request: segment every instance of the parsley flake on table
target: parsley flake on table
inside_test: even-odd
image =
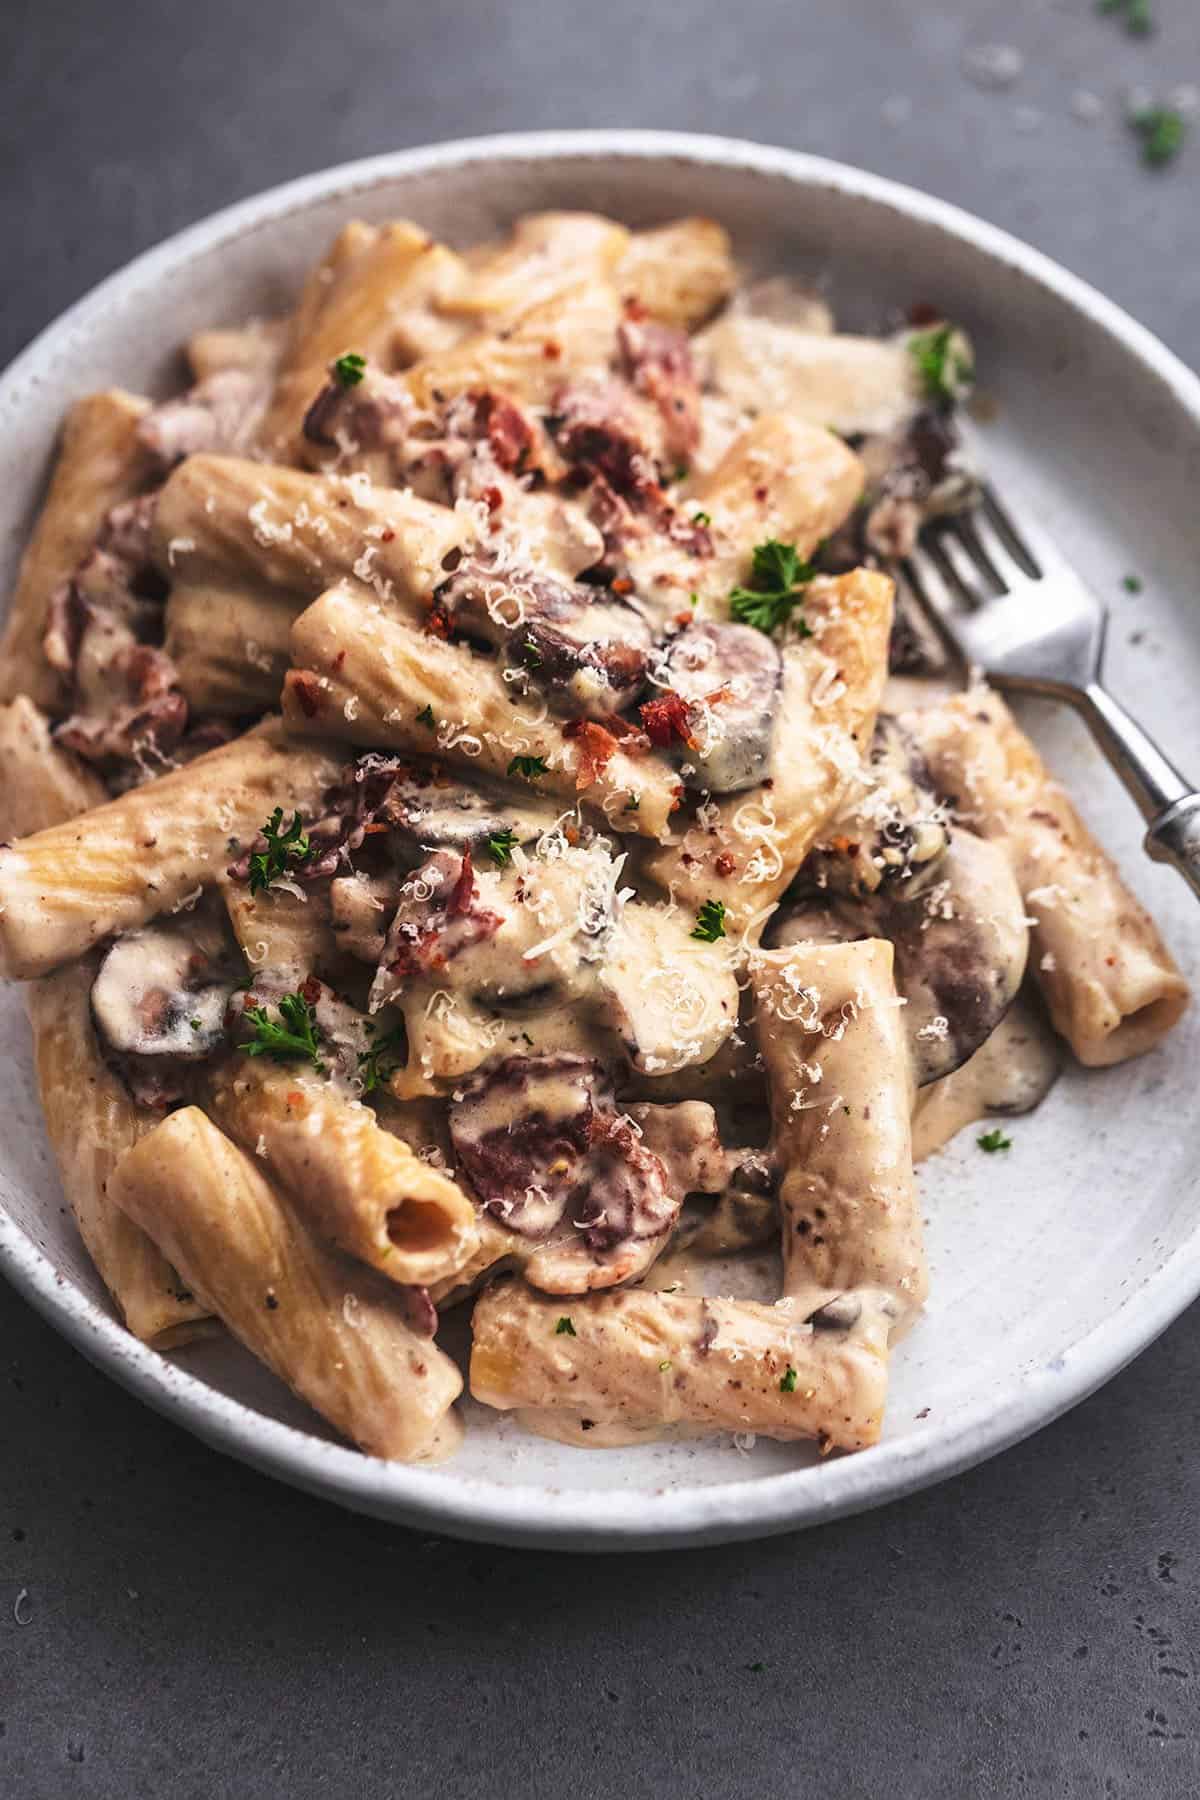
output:
[[[248,875],[249,887],[251,895],[270,888],[274,880],[286,873],[289,863],[300,867],[317,853],[304,830],[300,815],[296,811],[287,830],[282,830],[283,810],[277,806],[270,818],[262,827],[259,835],[266,841],[266,849],[251,854]]]
[[[1097,0],[1097,11],[1103,15],[1123,14],[1127,31],[1133,36],[1149,36],[1155,29],[1155,22],[1148,0]]]
[[[427,704],[416,716],[416,722],[428,727],[430,729],[435,729],[436,725],[435,719],[431,705]]]
[[[788,621],[793,621],[801,636],[810,636],[811,632],[801,619],[792,620],[795,609],[802,604],[805,588],[816,572],[814,565],[802,559],[794,545],[772,539],[754,547],[749,585],[735,587],[730,594],[730,612],[734,619],[769,634]]]
[[[575,1338],[577,1334],[570,1316],[562,1314],[555,1325],[555,1335],[565,1335]]]
[[[529,780],[535,779],[549,772],[545,759],[539,755],[517,755],[511,759],[507,772],[509,777],[519,776]]]
[[[793,1366],[788,1365],[779,1383],[779,1390],[783,1393],[790,1394],[796,1392],[797,1382],[797,1371]]]
[[[340,386],[346,389],[356,386],[363,380],[367,362],[363,355],[356,353],[346,353],[336,359],[333,365],[333,374]]]
[[[1122,585],[1126,592],[1133,595],[1141,593],[1144,585],[1142,579],[1135,574],[1130,573],[1123,577]]]
[[[914,361],[926,397],[932,401],[953,403],[974,377],[973,364],[965,351],[962,336],[952,324],[945,323],[926,332],[918,333],[908,339],[908,350]]]
[[[1180,112],[1164,106],[1153,106],[1134,112],[1130,117],[1131,128],[1142,138],[1142,160],[1152,167],[1161,167],[1172,161],[1182,147],[1187,129],[1185,119]]]
[[[505,828],[489,836],[487,843],[488,852],[498,867],[505,868],[511,863],[513,850],[519,842],[517,834],[509,828]]]
[[[978,1146],[987,1153],[994,1153],[1011,1149],[1012,1145],[1012,1139],[1006,1135],[998,1128],[994,1128],[976,1138]]]
[[[320,1032],[316,1020],[315,1009],[299,992],[282,995],[276,1004],[283,1023],[273,1020],[265,1007],[246,1008],[242,1017],[254,1033],[252,1039],[238,1047],[250,1056],[266,1055],[275,1060],[283,1061],[295,1058],[310,1060],[317,1072],[325,1072],[319,1049]]]
[[[689,935],[694,939],[706,942],[713,942],[726,936],[725,921],[726,908],[724,902],[710,899],[702,902],[697,915],[697,923]]]

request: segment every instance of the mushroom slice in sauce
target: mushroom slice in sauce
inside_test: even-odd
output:
[[[583,583],[566,583],[519,566],[496,567],[480,558],[465,560],[435,593],[436,608],[451,630],[500,649],[525,678],[541,689],[559,710],[601,719],[630,705],[644,685],[652,640],[650,628],[635,608],[604,591]]]
[[[681,1200],[671,1193],[662,1161],[642,1144],[637,1124],[616,1109],[611,1088],[599,1063],[579,1055],[511,1058],[459,1092],[449,1117],[454,1149],[485,1210],[518,1235],[535,1240],[540,1246],[526,1266],[526,1279],[549,1292],[574,1293],[613,1285],[643,1271],[660,1251],[677,1216]]]
[[[490,839],[510,833],[524,846],[556,826],[558,809],[509,798],[499,789],[478,781],[471,786],[420,779],[415,773],[397,776],[376,817],[423,847],[458,849],[485,847]]]
[[[806,861],[801,877],[803,887],[851,897],[867,897],[886,885],[911,894],[939,874],[939,863],[949,844],[948,807],[938,796],[926,763],[910,737],[893,717],[882,715],[878,721],[868,763],[861,780]]]
[[[692,939],[689,920],[658,907],[634,903],[625,906],[614,928],[597,980],[606,1020],[620,1036],[636,1069],[647,1076],[671,1075],[686,1067],[706,1063],[716,1054],[738,1021],[739,995],[732,962],[724,946]]]
[[[680,754],[685,785],[719,794],[739,791],[759,784],[769,772],[772,737],[782,678],[782,659],[777,645],[762,632],[738,623],[696,623],[683,630],[669,646],[664,674],[669,688],[689,704],[690,743]]]
[[[1024,907],[1008,860],[994,844],[957,829],[932,883],[910,898],[883,887],[870,899],[831,896],[790,910],[770,936],[773,944],[846,941],[875,937],[888,938],[894,946],[896,986],[907,1002],[904,1015],[919,1087],[948,1075],[974,1054],[1000,1023],[1018,992],[1025,968],[1029,940]]]
[[[92,1011],[99,1032],[112,1051],[127,1056],[160,1056],[196,1061],[212,1053],[224,1039],[226,1008],[238,976],[214,944],[205,942],[195,923],[184,925],[153,925],[116,939],[102,961],[91,992]]]

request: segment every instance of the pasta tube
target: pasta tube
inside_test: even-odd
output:
[[[881,1327],[853,1338],[804,1325],[794,1300],[771,1305],[634,1290],[567,1301],[537,1295],[520,1281],[497,1283],[477,1301],[474,1313],[469,1389],[476,1400],[504,1411],[519,1407],[565,1411],[586,1423],[641,1427],[685,1423],[712,1431],[752,1432],[783,1440],[821,1438],[828,1447],[859,1449],[876,1442],[880,1433],[888,1375],[886,1343]]]
[[[704,322],[732,293],[738,277],[727,232],[713,220],[690,216],[664,226],[632,234],[612,280],[623,298],[633,297],[657,321],[691,331]]]
[[[54,744],[47,719],[30,699],[22,695],[7,706],[0,707],[0,770],[4,771],[0,791],[0,841],[31,834],[81,813],[107,800],[107,789],[84,762]]]
[[[523,215],[514,224],[509,238],[470,257],[470,276],[461,291],[442,304],[443,311],[487,322],[491,327],[553,299],[564,290],[586,281],[604,281],[619,265],[631,240],[628,229],[600,215],[580,212],[547,212]]]
[[[853,1289],[881,1294],[895,1334],[923,1304],[928,1284],[913,1166],[911,1134],[913,1075],[893,974],[893,947],[880,939],[841,944],[801,944],[751,957],[750,971],[756,999],[757,1038],[768,1076],[775,1152],[783,1172],[780,1194],[785,1293],[796,1298],[803,1318]]]
[[[293,596],[296,608],[337,580],[354,574],[378,599],[423,619],[432,589],[444,578],[443,557],[463,544],[466,527],[450,508],[430,503],[411,493],[374,488],[360,475],[339,479],[231,457],[196,455],[183,462],[164,485],[156,513],[153,548],[160,567],[178,583],[277,588]]]
[[[192,1336],[209,1314],[144,1231],[115,1204],[109,1186],[118,1161],[156,1121],[156,1116],[137,1106],[100,1053],[91,1021],[90,994],[96,968],[91,961],[74,964],[36,982],[25,991],[33,1036],[36,1072],[46,1127],[65,1193],[85,1245],[127,1328],[137,1337],[163,1348]]]
[[[999,696],[987,690],[975,690],[906,717],[943,792],[955,796],[962,821],[979,834],[999,841],[1008,854],[1031,921],[1030,967],[1046,999],[1053,1024],[1085,1066],[1104,1067],[1136,1057],[1155,1046],[1178,1022],[1188,1003],[1189,989],[1152,919],[1124,883],[1115,866],[1090,833],[1063,788],[1048,773],[1037,752]]]
[[[370,1454],[393,1460],[436,1460],[451,1453],[459,1441],[460,1427],[449,1411],[463,1384],[451,1359],[406,1323],[402,1293],[327,1250],[281,1200],[251,1157],[243,1153],[196,1107],[172,1113],[122,1158],[109,1184],[115,1200],[157,1243],[238,1339],[339,1430]]]
[[[17,980],[39,975],[77,957],[109,935],[133,929],[186,904],[231,858],[231,841],[250,839],[276,806],[310,815],[325,790],[335,782],[343,766],[339,758],[312,744],[283,739],[277,719],[140,788],[133,789],[80,819],[53,826],[0,849],[0,973]]]
[[[532,697],[522,700],[504,679],[497,664],[417,630],[371,606],[367,597],[346,585],[332,588],[302,614],[293,628],[293,670],[285,680],[283,717],[292,729],[345,739],[356,744],[436,754],[451,765],[506,776],[514,758],[542,758],[548,766],[535,778],[538,790],[603,807],[626,829],[654,837],[662,832],[676,801],[679,780],[671,767],[650,757],[636,758],[618,748],[602,768],[582,764],[578,743],[563,738],[561,725]]]
[[[401,1138],[383,1129],[368,1106],[340,1095],[326,1082],[244,1058],[225,1069],[213,1084],[213,1114],[233,1138],[261,1155],[267,1169],[291,1194],[314,1230],[398,1283],[422,1285],[454,1275],[477,1250],[474,1206],[453,1181],[422,1160]]]
[[[296,598],[281,590],[248,582],[242,586],[200,581],[176,584],[172,589],[166,607],[165,649],[192,711],[200,715],[244,716],[277,705],[289,659],[290,629],[299,608]]]
[[[814,580],[808,590],[804,617],[813,635],[785,649],[783,689],[777,714],[771,764],[772,786],[726,797],[706,809],[706,823],[647,857],[646,870],[682,906],[694,910],[709,899],[725,904],[727,929],[743,929],[785,890],[836,806],[870,742],[886,676],[893,587],[890,577],[862,568],[845,575]]]
[[[149,482],[150,460],[138,442],[137,427],[148,408],[147,403],[118,389],[87,395],[71,409],[45,501],[22,561],[10,612],[0,646],[0,700],[10,700],[23,693],[54,712],[67,709],[68,693],[62,676],[46,662],[42,650],[52,595],[85,555],[110,509],[141,491]]]

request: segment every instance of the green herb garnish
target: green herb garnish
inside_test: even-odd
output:
[[[359,1055],[358,1064],[363,1094],[371,1093],[387,1082],[390,1077],[404,1062],[407,1046],[405,1028],[400,1024],[374,1041],[369,1050]]]
[[[672,1367],[672,1363],[670,1359],[664,1359],[658,1364],[659,1372],[668,1372]]]
[[[1013,1140],[1007,1136],[998,1128],[994,1128],[976,1138],[978,1146],[987,1153],[994,1153],[1011,1149]]]
[[[730,595],[730,610],[732,618],[769,634],[791,619],[795,610],[803,601],[805,588],[816,572],[813,564],[802,559],[794,545],[771,539],[755,547],[753,551],[750,585],[734,587]],[[812,635],[802,619],[794,620],[800,636]]]
[[[567,1335],[574,1338],[577,1334],[571,1319],[567,1314],[559,1317],[555,1329],[555,1335]]]
[[[1187,130],[1185,119],[1179,111],[1159,106],[1144,109],[1131,115],[1130,126],[1142,138],[1142,158],[1149,166],[1160,167],[1171,161],[1181,149]]]
[[[549,772],[545,759],[541,756],[517,755],[511,759],[507,772],[509,777],[519,776],[529,780],[533,780]]]
[[[436,724],[431,705],[427,704],[416,716],[416,722],[426,726],[431,729],[436,729]]]
[[[718,900],[709,899],[702,903],[697,914],[697,922],[690,935],[694,939],[707,942],[713,942],[726,936],[724,920],[726,912],[725,904]]]
[[[779,1383],[779,1390],[783,1393],[790,1394],[796,1392],[797,1382],[797,1371],[793,1366],[788,1365]]]
[[[908,349],[915,363],[926,397],[935,401],[952,403],[958,398],[962,388],[971,381],[974,371],[972,363],[955,341],[960,335],[954,326],[947,323],[909,338]]]
[[[318,1072],[325,1072],[319,1053],[319,1033],[314,1008],[299,992],[282,995],[276,1003],[284,1024],[276,1024],[264,1007],[246,1008],[242,1017],[252,1028],[255,1034],[252,1040],[238,1047],[252,1056],[266,1055],[275,1060],[283,1061],[298,1057],[310,1060]]]
[[[268,821],[262,826],[260,835],[267,840],[267,849],[251,854],[249,866],[249,888],[252,895],[270,887],[275,879],[285,873],[289,863],[301,865],[317,854],[304,830],[299,813],[294,813],[287,831],[282,831],[283,809],[277,807]]]
[[[640,808],[640,796],[631,794],[627,798],[626,802],[622,810],[623,813],[630,813],[637,812]]]
[[[1122,585],[1126,592],[1136,595],[1143,591],[1143,581],[1138,575],[1130,573],[1123,577]]]
[[[367,362],[363,355],[356,353],[346,353],[336,359],[333,365],[333,374],[340,386],[347,389],[357,386],[363,379]]]
[[[509,828],[504,828],[488,837],[487,850],[499,868],[505,868],[511,863],[513,850],[519,842],[518,835]]]
[[[699,526],[708,526],[712,524],[711,515],[705,511],[698,511],[692,515],[692,524]]]
[[[535,669],[541,666],[544,659],[535,641],[531,638],[527,637],[523,642],[521,647],[526,668]]]
[[[1148,0],[1097,0],[1096,10],[1103,15],[1125,14],[1126,30],[1132,35],[1145,37],[1155,30],[1155,23]]]

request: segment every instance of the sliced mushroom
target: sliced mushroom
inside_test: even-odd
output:
[[[883,885],[872,898],[833,896],[822,902],[811,901],[786,912],[771,936],[772,944],[848,941],[872,937],[888,938],[894,946],[896,986],[906,1001],[904,1016],[919,1087],[946,1076],[972,1056],[1000,1023],[1016,995],[1025,970],[1029,939],[1024,906],[1008,860],[994,844],[957,829],[932,882],[910,898]]]
[[[669,688],[689,704],[690,743],[679,754],[685,785],[721,795],[758,785],[769,772],[772,737],[782,681],[782,660],[778,647],[766,634],[742,624],[698,623],[685,628],[670,644],[664,674]]]
[[[910,737],[890,715],[879,716],[868,765],[806,862],[800,878],[804,888],[853,897],[867,897],[885,885],[910,894],[937,876],[939,863],[950,842],[946,804],[939,798],[923,757]]]
[[[690,1066],[707,1063],[718,1051],[737,1023],[739,998],[732,962],[723,945],[693,940],[687,919],[659,907],[634,902],[625,906],[613,930],[606,957],[598,973],[598,989],[605,1017],[621,1038],[636,1069],[647,1076],[670,1075]]]
[[[548,1292],[576,1293],[612,1286],[644,1271],[665,1244],[679,1210],[679,1200],[671,1195],[663,1163],[642,1143],[635,1123],[617,1111],[609,1084],[598,1062],[578,1055],[512,1058],[462,1091],[450,1115],[451,1136],[462,1168],[488,1212],[514,1232],[539,1244],[525,1267],[526,1280]]]
[[[658,1157],[665,1171],[670,1191],[681,1199],[692,1193],[716,1194],[724,1190],[730,1181],[730,1160],[721,1143],[715,1111],[710,1104],[699,1101],[685,1101],[673,1104],[640,1103],[629,1107],[628,1114],[640,1129],[643,1146]]]
[[[226,1008],[237,978],[236,971],[210,939],[206,942],[194,923],[150,926],[117,939],[103,959],[92,988],[91,1003],[96,1026],[109,1048],[120,1055],[172,1057],[194,1062],[211,1054],[224,1041]]]
[[[504,834],[512,834],[518,844],[527,845],[555,826],[559,809],[523,799],[519,802],[483,781],[474,781],[471,787],[423,778],[415,770],[398,775],[376,817],[425,848],[475,849]]]
[[[644,685],[651,640],[650,628],[634,608],[604,590],[582,583],[561,582],[519,565],[495,565],[478,557],[463,562],[435,593],[436,608],[451,630],[496,647],[525,678],[540,688],[560,711],[603,719],[628,707]]]

